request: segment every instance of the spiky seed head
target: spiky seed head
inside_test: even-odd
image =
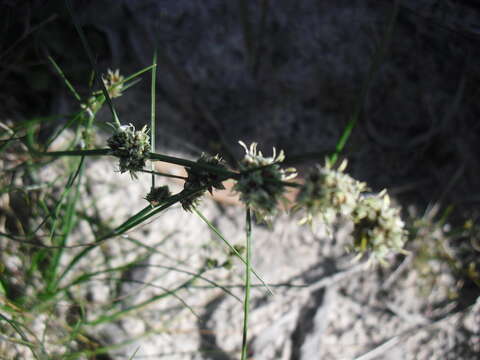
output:
[[[157,206],[161,204],[167,199],[171,196],[171,193],[168,186],[164,186],[156,187],[152,188],[145,198],[152,206]]]
[[[111,154],[119,158],[119,164],[120,172],[123,173],[129,171],[132,176],[136,177],[135,172],[143,169],[146,161],[150,152],[150,140],[147,128],[145,125],[141,130],[136,131],[134,126],[131,124],[116,129],[113,135],[107,140],[108,146],[112,149]]]
[[[233,189],[240,194],[240,200],[254,212],[257,221],[264,222],[268,222],[275,215],[276,215],[279,201],[286,202],[284,195],[285,191],[285,186],[282,182],[296,177],[296,171],[294,168],[282,169],[279,164],[286,158],[282,150],[277,156],[275,147],[271,157],[264,157],[261,151],[257,151],[257,143],[252,143],[249,148],[241,141],[238,142],[245,150],[245,155],[240,164],[242,172]]]
[[[184,185],[184,190],[185,192],[197,189],[201,189],[181,200],[182,207],[187,211],[191,211],[193,207],[197,206],[201,198],[207,189],[212,195],[213,189],[226,189],[222,183],[224,179],[219,173],[215,173],[211,171],[204,169],[200,167],[190,167],[186,168],[187,174],[187,179]],[[196,162],[200,165],[205,165],[214,166],[221,170],[226,170],[226,166],[224,160],[218,155],[212,156],[202,153],[200,157]]]

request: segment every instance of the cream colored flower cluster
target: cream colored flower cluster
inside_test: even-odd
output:
[[[108,69],[107,74],[102,76],[102,79],[105,86],[110,97],[111,99],[116,98],[122,96],[124,77],[120,74],[118,69],[114,71]]]
[[[307,223],[311,224],[314,216],[320,215],[323,221],[328,224],[332,223],[338,215],[345,216],[349,216],[354,210],[358,203],[361,192],[366,191],[366,184],[358,181],[343,172],[348,164],[346,160],[341,163],[337,170],[333,169],[327,160],[325,167],[317,166],[308,176],[297,197],[297,203],[294,209],[299,210],[303,209],[306,213],[301,223]]]
[[[119,71],[118,69],[114,71],[108,69],[107,74],[102,76],[102,80],[109,95],[111,99],[116,98],[122,96],[123,87],[124,81],[124,76],[120,75]],[[95,114],[101,107],[103,103],[100,96],[103,93],[100,91],[95,91],[93,95],[88,98],[86,102],[81,105],[81,108],[86,111],[90,118],[94,118]]]
[[[354,238],[354,249],[359,252],[359,257],[366,253],[370,253],[372,261],[377,260],[383,263],[386,256],[391,253],[396,252],[404,252],[403,248],[408,234],[404,228],[404,223],[401,218],[399,209],[391,206],[390,199],[385,190],[378,194],[363,196],[361,198],[352,214],[352,218],[355,225],[353,234]]]
[[[327,161],[325,167],[318,167],[308,176],[297,197],[297,203],[294,208],[298,211],[306,211],[301,223],[311,223],[316,215],[327,225],[331,225],[338,216],[352,220],[354,225],[353,235],[354,239],[353,250],[359,252],[358,258],[366,254],[370,255],[371,262],[377,260],[383,263],[386,256],[391,253],[398,252],[403,252],[403,248],[407,238],[407,233],[400,215],[400,210],[391,205],[390,199],[385,190],[377,194],[366,193],[367,187],[365,183],[356,180],[344,172],[347,164],[345,160],[335,171]]]

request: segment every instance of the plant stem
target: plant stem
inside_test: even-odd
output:
[[[103,149],[99,149],[83,150],[69,150],[63,151],[41,152],[36,152],[40,155],[49,156],[59,157],[64,156],[97,156],[110,155],[110,153],[111,149],[107,148]]]
[[[151,146],[152,152],[155,152],[156,142],[156,96],[155,98],[156,90],[156,84],[157,62],[157,54],[155,49],[153,60],[153,66],[151,76],[151,138]],[[155,175],[152,173],[151,182],[151,186],[153,190],[155,187]],[[153,162],[151,162],[151,169],[153,173],[155,169]]]
[[[248,347],[247,346],[248,324],[249,313],[250,291],[250,285],[251,277],[250,279],[251,265],[251,250],[252,252],[251,243],[251,214],[250,209],[251,208],[247,207],[246,212],[246,264],[245,287],[244,312],[243,331],[241,360],[246,360]]]
[[[343,150],[360,116],[373,79],[383,60],[391,38],[393,33],[395,23],[400,6],[400,2],[396,0],[393,6],[393,9],[383,38],[380,45],[374,55],[361,91],[354,105],[353,112],[349,120],[345,129],[336,145],[336,149],[334,154],[329,159],[330,164],[334,165],[340,154]]]
[[[202,169],[210,171],[216,174],[223,175],[234,178],[238,178],[239,174],[213,165],[197,163],[197,162],[175,157],[160,154],[156,153],[150,153],[148,159],[161,161],[174,164],[192,168]]]
[[[193,210],[207,225],[229,248],[246,266],[247,262],[237,250],[220,232],[196,207],[193,207]],[[269,295],[273,295],[273,293],[269,286],[266,283],[258,274],[252,266],[251,271],[268,291]]]
[[[84,34],[83,30],[77,22],[75,18],[73,9],[70,0],[65,0],[65,3],[73,24],[77,31],[85,51],[92,67],[94,71],[96,80],[99,84],[107,102],[108,106],[110,108],[114,121],[114,125],[118,128],[122,127],[120,121],[107,90],[105,85],[98,71],[96,61],[92,51]]]

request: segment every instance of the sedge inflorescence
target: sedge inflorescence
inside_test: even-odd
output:
[[[240,198],[254,213],[257,220],[267,222],[277,213],[278,203],[284,201],[285,185],[283,182],[291,179],[296,176],[296,172],[294,168],[283,169],[279,164],[284,161],[285,157],[283,150],[277,155],[274,147],[272,157],[264,157],[261,151],[257,151],[257,143],[252,143],[249,148],[241,141],[239,141],[240,145],[244,148],[246,153],[240,164],[242,171],[233,189],[240,194]]]
[[[354,240],[354,250],[359,251],[359,257],[368,252],[371,256],[370,260],[373,261],[377,260],[385,264],[385,257],[392,252],[404,252],[403,248],[406,240],[407,232],[404,228],[404,223],[400,216],[400,210],[392,206],[388,195],[384,189],[381,193],[362,196],[352,214],[352,218],[355,226],[353,234]]]
[[[344,172],[348,163],[345,159],[341,164],[338,169],[333,169],[327,160],[325,166],[316,166],[307,177],[305,182],[298,195],[296,209],[305,209],[305,215],[301,222],[311,224],[314,217],[319,214],[326,223],[331,223],[338,215],[345,216],[349,216],[354,210],[358,202],[361,192],[366,190],[366,184],[356,180]]]
[[[102,76],[102,80],[111,99],[116,98],[122,96],[124,77],[120,74],[118,69],[114,71],[108,68],[107,74]]]
[[[225,164],[222,158],[218,155],[212,156],[202,153],[200,157],[196,162],[199,166],[197,167],[190,167],[186,168],[187,174],[187,179],[185,182],[183,191],[188,193],[193,192],[180,201],[185,211],[191,211],[197,205],[207,189],[212,195],[213,189],[225,189],[225,188],[221,181],[225,180],[225,175],[220,174],[223,170],[227,170]],[[202,167],[204,164],[208,167],[216,168],[218,172],[209,171]]]
[[[131,124],[127,125],[121,126],[115,130],[114,134],[108,139],[107,143],[111,150],[111,154],[119,158],[119,168],[121,173],[129,171],[132,176],[136,177],[135,172],[139,171],[143,169],[151,149],[150,144],[150,140],[147,128],[145,125],[141,130],[136,130],[134,126]]]
[[[114,71],[108,69],[107,74],[102,75],[102,80],[104,84],[108,94],[111,99],[120,97],[123,93],[124,76],[120,75],[120,73],[118,69]],[[87,113],[90,118],[93,118],[97,112],[102,106],[104,100],[101,96],[102,92],[97,90],[93,95],[88,98],[86,102],[81,105],[82,109],[84,109]]]
[[[171,193],[168,186],[164,185],[165,186],[154,187],[152,188],[145,198],[152,206],[157,206],[161,204],[167,200],[171,195]]]
[[[327,160],[325,166],[317,166],[309,175],[302,186],[296,200],[295,210],[306,212],[300,223],[310,223],[318,216],[324,224],[330,225],[339,217],[351,220],[354,226],[353,235],[354,240],[351,249],[359,253],[358,258],[366,254],[370,255],[370,262],[378,261],[383,264],[387,255],[394,252],[402,252],[407,238],[407,232],[404,228],[404,223],[401,218],[399,209],[392,206],[388,195],[385,190],[377,194],[367,193],[368,189],[365,183],[358,181],[344,172],[347,165],[346,161],[342,162],[338,169],[334,169]]]

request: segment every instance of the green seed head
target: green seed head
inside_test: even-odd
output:
[[[171,196],[171,193],[168,186],[164,185],[166,186],[163,186],[152,188],[150,192],[146,195],[145,199],[153,206],[157,206],[161,204],[167,199]]]
[[[199,204],[200,199],[204,194],[207,189],[212,195],[213,189],[225,189],[222,183],[223,177],[217,173],[216,173],[203,169],[200,167],[192,167],[186,168],[187,174],[187,179],[184,185],[184,191],[190,191],[196,189],[203,189],[181,200],[182,207],[187,211],[191,211],[191,209]],[[200,165],[208,165],[217,167],[222,170],[226,170],[225,164],[222,158],[218,155],[212,156],[203,153],[196,162]]]
[[[135,172],[143,169],[144,167],[150,151],[150,141],[147,129],[145,125],[142,130],[136,131],[133,125],[123,126],[116,130],[114,134],[108,139],[108,146],[112,149],[111,154],[119,158],[119,164],[120,172],[123,173],[129,171],[132,176],[136,177]]]

